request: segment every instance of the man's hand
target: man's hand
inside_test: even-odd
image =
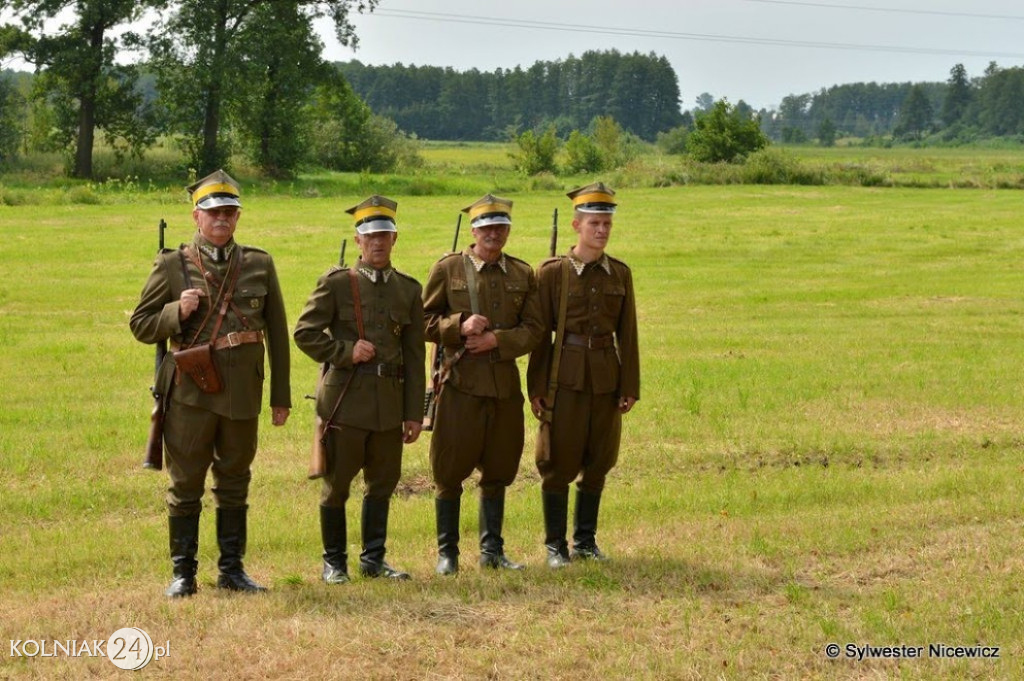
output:
[[[403,424],[403,442],[406,444],[412,444],[417,440],[422,430],[422,423],[417,421],[405,421]]]
[[[637,400],[635,397],[624,396],[619,398],[618,408],[620,412],[624,414],[629,412],[633,407]]]
[[[370,361],[375,357],[375,346],[368,341],[361,339],[356,341],[354,346],[352,359],[354,364],[363,363]]]
[[[179,301],[179,320],[183,321],[189,317],[199,306],[199,298],[207,296],[204,290],[197,288],[192,288],[182,291]]]
[[[482,334],[489,326],[489,319],[479,314],[473,314],[460,324],[460,334],[464,337],[469,337]]]
[[[465,342],[465,346],[470,353],[482,353],[487,352],[498,347],[498,342],[494,333],[489,330],[479,335],[468,336]]]
[[[531,410],[534,416],[539,420],[543,420],[543,416],[546,409],[543,397],[535,397],[531,399]]]
[[[284,426],[288,419],[290,414],[290,409],[286,407],[271,407],[272,417],[272,424],[275,426]]]

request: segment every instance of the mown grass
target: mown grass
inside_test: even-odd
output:
[[[356,583],[332,590],[319,583],[318,488],[304,477],[312,414],[313,363],[293,349],[293,416],[286,428],[263,427],[251,499],[250,572],[274,589],[264,598],[231,597],[214,590],[216,554],[211,513],[204,514],[199,595],[186,602],[167,602],[160,594],[169,578],[162,476],[141,470],[153,355],[131,338],[126,322],[153,258],[156,221],[167,218],[171,245],[190,237],[187,203],[145,193],[121,203],[0,206],[0,534],[0,645],[11,639],[104,639],[120,626],[141,626],[158,642],[171,641],[171,655],[146,668],[154,677],[359,678],[1017,678],[1024,649],[1021,541],[1022,302],[1018,192],[841,187],[700,186],[623,189],[610,252],[632,264],[637,285],[644,375],[641,402],[625,421],[623,450],[604,499],[600,540],[614,561],[551,572],[544,568],[538,481],[527,452],[509,499],[506,535],[508,554],[529,564],[522,575],[483,573],[475,568],[475,490],[468,490],[463,513],[463,572],[451,580],[433,576],[435,544],[425,436],[406,451],[402,489],[394,505],[389,557],[416,576],[411,584]],[[300,197],[259,188],[248,193],[238,238],[274,253],[292,323],[319,274],[332,263],[360,194]],[[470,201],[457,192],[438,196],[399,196],[397,266],[421,278],[449,244],[457,210]],[[565,194],[551,189],[516,192],[510,252],[534,263],[546,255],[552,208],[562,212],[560,251],[570,243]],[[1001,645],[1001,660],[829,660],[823,650],[831,642],[882,645]],[[12,658],[5,649],[0,665],[3,678],[75,678],[121,674],[106,659]],[[350,554],[358,554],[357,504],[351,503]],[[471,188],[488,179],[469,173]]]

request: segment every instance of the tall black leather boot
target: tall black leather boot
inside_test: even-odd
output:
[[[569,564],[569,555],[566,537],[567,529],[568,497],[567,493],[542,492],[542,500],[545,529],[545,544],[547,551],[547,566],[555,570]]]
[[[480,566],[501,569],[522,570],[524,566],[509,560],[504,553],[504,543],[502,535],[505,495],[505,489],[501,488],[495,496],[481,496],[479,514],[480,544]]]
[[[572,560],[585,560],[589,559],[602,561],[607,560],[607,556],[601,552],[596,543],[596,535],[601,495],[577,489],[575,510]]]
[[[245,573],[242,560],[245,554],[247,537],[247,507],[238,508],[217,508],[216,530],[220,556],[218,563],[219,573],[217,588],[250,593],[265,592],[266,588],[256,583]]]
[[[362,509],[362,528],[363,550],[360,556],[360,573],[366,577],[382,577],[401,580],[410,579],[410,575],[393,568],[385,562],[387,528],[389,513],[390,498],[380,499],[364,497]]]
[[[452,499],[446,499],[436,498],[435,503],[435,509],[439,555],[436,571],[438,575],[451,575],[457,573],[459,568],[458,564],[460,533],[460,498]]]
[[[347,529],[345,508],[320,506],[320,521],[322,541],[324,548],[322,578],[326,584],[343,584],[350,581],[347,569]]]
[[[169,536],[170,554],[173,566],[173,580],[165,591],[165,595],[171,598],[188,597],[196,593],[197,589],[196,577],[197,565],[196,556],[198,548],[198,539],[200,514],[188,516],[169,516]]]

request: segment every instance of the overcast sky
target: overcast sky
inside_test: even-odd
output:
[[[357,59],[367,64],[415,64],[492,71],[497,68],[528,67],[538,60],[551,61],[593,50],[653,53],[667,57],[678,75],[683,109],[693,108],[695,98],[704,91],[735,103],[742,99],[756,108],[776,106],[785,95],[811,92],[836,84],[863,82],[946,81],[954,64],[963,63],[970,77],[979,76],[991,60],[1004,67],[1024,65],[1024,3],[1016,0],[655,0],[382,0],[374,14],[354,17],[360,42],[357,51],[337,44],[328,22],[325,28],[326,58],[335,62]]]

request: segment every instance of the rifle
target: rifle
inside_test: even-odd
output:
[[[558,210],[556,207],[553,212],[552,232],[551,235],[549,253],[550,257],[555,257],[557,250],[558,224]]]
[[[165,339],[155,343],[155,357],[154,384],[149,388],[154,400],[148,439],[143,467],[146,469],[161,470],[163,462],[163,434],[166,396],[157,391],[156,380],[167,352],[167,343]],[[166,223],[162,218],[158,225],[158,254],[165,250],[165,235]]]
[[[424,416],[422,429],[426,431],[432,431],[434,418],[436,413],[436,401],[441,389],[441,371],[443,363],[443,347],[438,343],[434,346],[431,375],[431,381],[424,398]],[[456,253],[461,223],[462,213],[459,213],[456,225],[451,253]]]
[[[308,469],[308,478],[311,480],[323,477],[327,472],[326,425],[317,411],[314,421],[314,437],[311,449],[311,456]],[[320,395],[325,378],[330,368],[329,362],[324,362],[321,366],[315,394],[311,395],[305,395],[306,399],[316,400]],[[348,239],[343,239],[339,259],[339,267],[345,268],[345,253]]]

